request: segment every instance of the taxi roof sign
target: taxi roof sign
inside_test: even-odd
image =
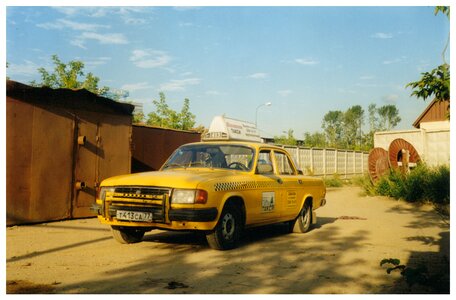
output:
[[[234,119],[223,116],[215,116],[212,121],[209,128],[208,132],[203,136],[202,140],[205,141],[224,140],[241,141],[258,142],[262,142],[259,132],[255,125],[255,124],[248,122]]]

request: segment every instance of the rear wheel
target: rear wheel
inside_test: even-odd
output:
[[[120,243],[125,244],[136,243],[141,242],[145,233],[145,231],[141,229],[136,228],[132,228],[117,226],[111,226],[111,229],[114,239]]]
[[[304,205],[297,218],[289,223],[290,232],[300,233],[304,233],[308,231],[311,225],[312,211],[311,206],[309,201],[307,201]]]
[[[213,231],[206,235],[207,242],[211,248],[219,250],[226,250],[235,248],[239,240],[243,226],[242,221],[242,217],[241,212],[238,208],[233,205],[227,205],[223,210],[218,223]]]

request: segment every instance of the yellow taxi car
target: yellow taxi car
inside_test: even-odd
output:
[[[114,238],[121,243],[133,243],[141,241],[145,233],[153,229],[176,230],[193,230],[205,232],[210,248],[223,250],[235,248],[244,228],[283,222],[287,223],[291,232],[305,233],[316,220],[315,210],[325,204],[326,189],[321,179],[304,176],[296,167],[289,153],[280,147],[256,142],[242,141],[225,141],[226,134],[209,133],[207,141],[183,145],[176,150],[158,171],[132,174],[114,177],[105,180],[101,183],[95,206],[100,221],[111,226]]]

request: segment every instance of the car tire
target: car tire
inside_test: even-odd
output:
[[[145,231],[141,229],[133,228],[128,228],[117,226],[111,226],[111,229],[114,239],[120,243],[124,244],[128,244],[141,242],[145,233]]]
[[[306,202],[303,207],[298,216],[294,221],[290,221],[289,225],[290,227],[290,231],[296,233],[303,233],[307,232],[310,228],[312,220],[312,211],[311,206],[309,202]]]
[[[221,214],[218,222],[214,230],[205,235],[208,243],[211,248],[218,250],[227,250],[232,249],[236,247],[240,237],[243,228],[241,211],[233,205],[226,205]]]

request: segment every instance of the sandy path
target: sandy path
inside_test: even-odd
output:
[[[435,292],[435,287],[413,286],[410,290],[397,271],[390,276],[378,265],[383,258],[397,258],[408,265],[413,266],[426,263],[431,274],[441,272],[439,291],[448,289],[449,265],[449,221],[444,219],[429,206],[416,206],[381,197],[361,197],[359,188],[346,187],[327,191],[327,206],[318,210],[318,224],[307,234],[286,234],[286,226],[276,225],[247,231],[239,248],[229,251],[217,251],[209,249],[204,237],[197,234],[155,231],[146,234],[144,242],[130,245],[123,245],[114,241],[108,228],[94,219],[86,219],[7,228],[6,263],[7,291],[14,293],[239,293],[356,293],[418,293]]]

